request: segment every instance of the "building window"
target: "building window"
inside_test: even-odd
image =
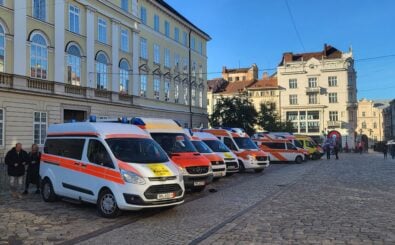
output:
[[[292,105],[297,105],[298,104],[297,95],[289,95],[289,104]]]
[[[165,80],[165,84],[164,84],[165,86],[164,91],[165,101],[169,101],[170,99],[170,80],[166,78]]]
[[[198,53],[202,55],[203,53],[203,43],[204,42],[200,41],[198,43]]]
[[[71,32],[78,33],[79,35],[80,31],[80,26],[79,15],[80,11],[79,8],[73,5],[70,5],[69,8],[69,29]]]
[[[160,23],[159,16],[155,14],[154,17],[154,30],[158,32],[160,31],[160,26],[159,21]]]
[[[0,5],[4,5],[4,0],[0,0]]]
[[[235,79],[235,81],[239,81],[239,76],[236,76]]]
[[[70,45],[67,50],[67,71],[68,83],[73,85],[80,86],[81,84],[81,53],[79,48],[75,45]]]
[[[203,66],[201,65],[199,65],[198,77],[201,79],[203,78]]]
[[[366,115],[366,113],[364,112],[362,112],[362,117],[365,117]]]
[[[179,68],[180,61],[180,57],[179,54],[174,54],[174,64],[176,68]]]
[[[202,109],[203,105],[203,89],[202,87],[199,91],[198,99],[199,103],[199,107],[201,107]]]
[[[46,19],[46,0],[33,0],[33,17],[40,20],[45,21]]]
[[[174,93],[175,97],[175,103],[179,103],[179,89],[180,85],[179,82],[175,82],[175,89]]]
[[[373,124],[373,128],[376,129],[377,129],[377,123],[375,121]]]
[[[196,43],[195,38],[196,37],[192,37],[191,40],[191,48],[192,50],[196,50],[195,43]]]
[[[228,77],[229,82],[232,82],[233,81],[233,77]]]
[[[98,20],[98,41],[99,41],[103,43],[107,43],[107,28],[106,21],[104,19],[100,18]]]
[[[128,52],[129,50],[129,35],[127,30],[126,29],[122,29],[121,32],[121,50],[125,52]]]
[[[155,43],[153,48],[154,50],[154,63],[159,64],[160,64],[160,46],[156,44]]]
[[[129,0],[121,0],[121,7],[124,11],[128,12],[129,10]]]
[[[5,33],[4,29],[1,24],[0,27],[0,72],[4,72],[5,70]]]
[[[99,52],[96,57],[96,75],[97,89],[107,89],[108,78],[107,70],[108,62],[109,64],[107,57],[104,53],[100,52]]]
[[[2,109],[0,109],[0,146],[4,146],[4,120],[5,122],[4,110]]]
[[[120,71],[120,78],[119,91],[121,92],[128,93],[129,77],[129,63],[124,59],[122,59],[119,65]]]
[[[362,122],[362,128],[365,129],[367,128],[366,122]]]
[[[335,76],[329,76],[328,79],[328,86],[331,87],[336,87],[337,85],[337,77]]]
[[[48,52],[47,43],[43,36],[40,34],[34,34],[32,38],[31,37],[30,57],[31,77],[43,79],[47,79],[48,61]]]
[[[193,61],[192,68],[192,76],[195,77],[196,77],[196,63],[197,62]]]
[[[154,98],[159,100],[160,98],[160,77],[158,76],[154,76],[154,82],[153,86],[154,92]]]
[[[164,65],[165,67],[170,68],[170,49],[166,48],[165,47],[164,54]]]
[[[188,45],[188,35],[184,30],[183,35],[183,44],[186,48]]]
[[[184,57],[183,60],[183,67],[184,73],[187,73],[188,67],[188,63],[187,58]]]
[[[192,96],[191,101],[191,105],[194,106],[196,105],[196,87],[194,86],[192,86],[191,91],[191,98]]]
[[[144,59],[148,59],[148,54],[147,41],[146,39],[141,37],[140,40],[140,57]]]
[[[338,121],[338,112],[336,111],[329,111],[329,120],[332,121]]]
[[[312,77],[308,78],[308,86],[309,88],[313,88],[317,87],[317,78],[315,77]]]
[[[140,96],[142,97],[146,97],[147,95],[147,76],[146,74],[142,74],[141,76],[140,74]]]
[[[292,89],[296,89],[297,87],[297,79],[289,79],[289,88]]]
[[[338,101],[337,97],[337,93],[329,93],[329,103],[337,103]]]
[[[188,86],[184,86],[184,101],[185,105],[188,105],[189,103],[188,98],[189,100],[188,95]]]
[[[308,96],[309,100],[309,104],[317,104],[318,103],[317,98],[317,94],[309,94]]]
[[[179,42],[179,29],[180,28],[176,27],[174,29],[174,40],[177,42]]]
[[[47,113],[45,112],[34,112],[34,120],[33,124],[34,130],[34,143],[39,145],[43,145],[45,140],[47,128]]]
[[[166,37],[170,37],[170,23],[167,21],[164,22],[165,31],[165,35]]]
[[[147,11],[145,7],[141,7],[140,10],[140,16],[142,24],[145,24],[146,26],[147,22]]]

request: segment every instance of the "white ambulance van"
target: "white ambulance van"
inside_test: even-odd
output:
[[[40,175],[42,182],[42,198],[47,202],[55,201],[58,196],[96,204],[98,212],[103,217],[112,218],[118,216],[121,210],[139,210],[145,208],[165,207],[177,205],[183,202],[185,192],[182,175],[176,165],[171,161],[163,150],[144,130],[132,125],[116,123],[99,123],[84,122],[78,123],[57,124],[49,126],[40,167]]]

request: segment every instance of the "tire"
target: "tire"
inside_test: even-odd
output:
[[[245,168],[244,164],[240,161],[239,162],[239,173],[241,173],[245,172]]]
[[[233,175],[235,173],[226,173],[226,177],[229,177]]]
[[[214,177],[212,182],[218,182],[220,179],[220,177],[216,177],[215,179]]]
[[[119,216],[121,212],[117,205],[116,200],[114,195],[110,190],[106,189],[105,189],[100,192],[99,197],[97,201],[97,210],[99,215],[105,218],[115,218]]]
[[[303,158],[301,156],[297,156],[295,159],[295,163],[300,164],[303,162]]]
[[[197,187],[192,187],[191,190],[193,192],[200,192],[204,191],[204,190],[206,186],[201,186]]]
[[[45,178],[41,183],[41,195],[44,201],[47,202],[54,202],[57,200],[57,196],[54,191],[52,183],[48,178]]]
[[[261,173],[265,170],[262,168],[258,169],[254,169],[254,172],[257,173]]]

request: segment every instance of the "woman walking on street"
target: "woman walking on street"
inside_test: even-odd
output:
[[[32,147],[31,151],[28,155],[28,160],[27,164],[28,164],[26,179],[25,186],[25,190],[22,194],[28,194],[29,184],[31,183],[35,185],[36,185],[36,192],[34,193],[38,194],[40,193],[39,184],[39,171],[41,155],[37,144],[33,144]]]

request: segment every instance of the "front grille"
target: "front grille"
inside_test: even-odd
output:
[[[144,192],[144,196],[148,199],[157,199],[157,195],[160,194],[176,192],[176,196],[180,196],[182,193],[182,188],[177,184],[168,184],[166,185],[155,185],[150,187]]]
[[[231,161],[236,159],[234,158],[226,158],[223,160],[227,161]]]
[[[259,161],[267,161],[268,157],[267,159],[267,156],[256,156],[256,160]]]
[[[187,172],[190,174],[204,174],[208,173],[209,167],[199,166],[201,167],[186,167]]]
[[[161,181],[174,180],[178,177],[175,176],[170,176],[166,177],[149,177],[149,180],[152,181]]]
[[[225,171],[225,168],[221,168],[217,169],[213,169],[213,172],[220,172]]]
[[[211,161],[211,164],[214,165],[222,165],[225,163],[222,161]]]
[[[233,169],[237,169],[238,167],[238,166],[237,162],[227,162],[226,165],[228,169],[229,167],[232,168],[233,166]]]

